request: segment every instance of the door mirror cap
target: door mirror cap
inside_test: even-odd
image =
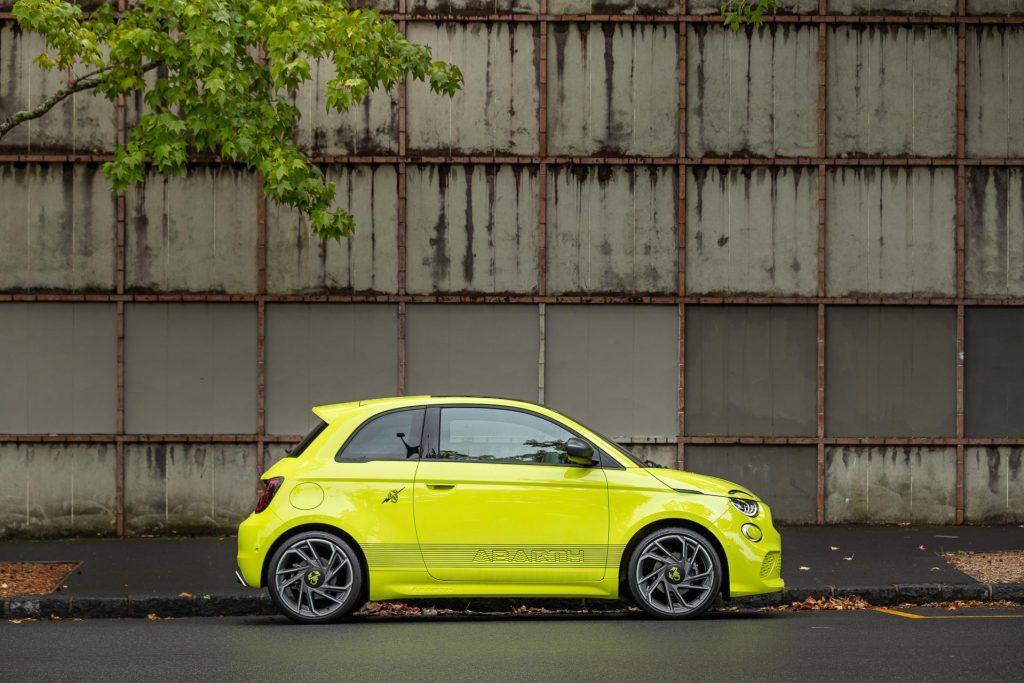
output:
[[[596,464],[593,447],[581,439],[572,436],[565,443],[567,456],[570,461],[578,465],[589,466]]]

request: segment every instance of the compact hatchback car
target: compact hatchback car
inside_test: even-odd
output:
[[[715,478],[662,468],[639,459],[613,441],[544,406],[504,399],[419,396],[370,400],[313,408],[321,421],[293,450],[266,472],[255,511],[239,526],[237,579],[253,588],[266,586],[275,605],[294,622],[329,622],[356,610],[367,600],[437,597],[631,597],[643,610],[660,619],[699,616],[722,594],[725,598],[781,591],[781,539],[772,524],[769,508],[745,487]]]

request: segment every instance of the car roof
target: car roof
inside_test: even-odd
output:
[[[312,409],[317,416],[329,423],[333,421],[339,416],[360,408],[375,408],[382,410],[407,406],[430,405],[460,403],[468,403],[486,405],[492,405],[538,409],[546,412],[550,410],[541,405],[520,400],[497,397],[466,395],[415,395],[411,396],[403,396],[383,397],[350,402],[317,406]]]

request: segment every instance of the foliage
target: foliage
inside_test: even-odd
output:
[[[778,0],[723,0],[721,4],[721,13],[724,24],[729,27],[735,32],[739,31],[741,24],[746,23],[759,27],[763,26],[763,16],[766,11],[777,9]]]
[[[65,0],[18,0],[12,12],[22,28],[41,34],[50,50],[35,60],[44,68],[70,72],[67,85],[30,111],[18,112],[0,124],[0,138],[19,124],[40,116],[75,92],[90,90],[112,101],[121,95],[142,94],[147,109],[103,171],[118,192],[143,179],[148,166],[165,175],[185,175],[189,153],[211,154],[261,172],[267,197],[305,213],[314,232],[324,239],[351,235],[354,221],[345,209],[332,209],[334,186],[293,142],[299,113],[288,96],[311,78],[311,63],[319,59],[332,61],[337,73],[326,85],[327,109],[340,111],[362,101],[372,90],[388,90],[409,76],[428,83],[432,91],[452,96],[464,81],[458,67],[432,59],[429,47],[409,43],[391,20],[373,10],[351,9],[342,0],[137,0],[120,14],[110,2],[87,14]]]

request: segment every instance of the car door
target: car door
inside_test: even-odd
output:
[[[506,582],[569,582],[598,581],[604,577],[607,553],[608,515],[607,482],[603,469],[572,464],[565,456],[565,440],[576,435],[545,417],[517,409],[463,405],[428,408],[424,439],[425,454],[417,468],[414,501],[416,531],[424,560],[431,576],[440,580]]]
[[[413,519],[413,485],[418,460],[425,408],[417,407],[389,411],[367,419],[346,441],[339,451],[329,473],[333,495],[329,496],[339,526],[353,534],[364,551],[369,567],[374,570],[423,570],[424,566],[419,552]]]

